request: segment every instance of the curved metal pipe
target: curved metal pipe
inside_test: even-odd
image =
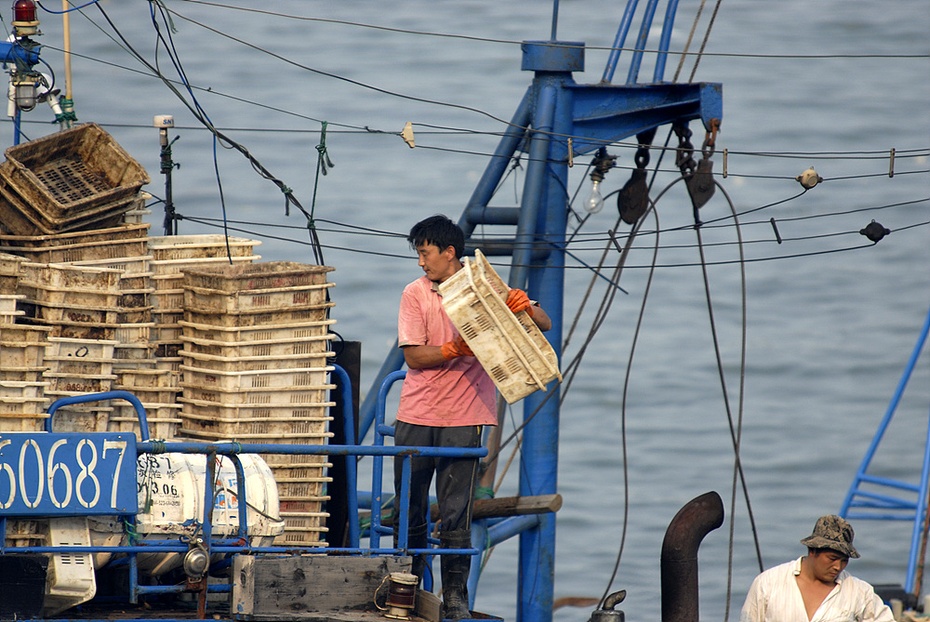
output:
[[[723,502],[716,492],[711,491],[692,500],[682,507],[670,523],[667,529],[661,552],[661,622],[697,622],[699,618],[698,575],[697,553],[701,542],[706,535],[723,524],[724,514]]]

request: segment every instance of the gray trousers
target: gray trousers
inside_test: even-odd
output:
[[[428,523],[429,493],[432,477],[436,473],[436,487],[442,532],[470,529],[478,463],[478,458],[448,458],[412,457],[411,462],[409,521],[409,533],[415,533]],[[433,427],[397,422],[395,429],[395,445],[410,446],[477,448],[481,443],[481,426],[445,427]],[[401,459],[395,459],[395,516],[399,516],[399,499],[402,463]]]

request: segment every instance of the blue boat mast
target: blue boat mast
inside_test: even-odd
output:
[[[522,46],[522,70],[533,72],[533,78],[458,222],[466,234],[466,247],[479,248],[487,256],[510,257],[509,286],[526,289],[547,311],[554,325],[546,335],[561,358],[566,237],[570,198],[567,193],[569,170],[577,157],[605,151],[605,147],[633,136],[650,135],[660,126],[669,124],[686,129],[688,122],[699,119],[710,136],[722,120],[722,86],[715,83],[667,83],[662,79],[678,2],[668,1],[652,83],[637,82],[658,0],[648,0],[625,85],[610,84],[639,0],[629,0],[600,84],[576,84],[572,74],[584,70],[585,44],[556,39],[558,4],[555,0],[551,38],[544,41],[525,41]],[[523,622],[547,622],[552,620],[556,527],[555,517],[552,513],[510,518],[493,526],[485,543],[520,534],[517,619]],[[543,495],[557,492],[560,387],[554,382],[545,393],[536,392],[525,399],[519,495]],[[493,207],[489,205],[511,161],[519,152],[528,156],[520,207]],[[388,355],[361,409],[361,438],[372,426],[378,392],[384,378],[403,366],[403,355],[396,346]],[[503,225],[515,228],[512,239],[488,241],[474,235],[480,225]]]

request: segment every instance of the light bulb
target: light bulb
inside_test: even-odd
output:
[[[592,184],[591,192],[585,203],[585,208],[588,213],[595,214],[601,211],[604,205],[604,200],[599,190],[599,181],[595,180]]]
[[[35,83],[25,81],[15,83],[15,102],[17,107],[21,110],[26,111],[30,111],[35,108],[37,101],[37,91]]]

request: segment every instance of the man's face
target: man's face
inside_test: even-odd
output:
[[[442,249],[433,244],[426,243],[417,246],[418,260],[418,265],[423,269],[425,274],[429,280],[440,283],[452,276],[459,269],[459,263],[456,257],[455,250],[453,246]]]
[[[814,578],[819,581],[829,584],[833,584],[838,574],[846,568],[849,560],[848,556],[833,550],[824,549],[822,550],[816,550],[810,553],[809,558]]]

